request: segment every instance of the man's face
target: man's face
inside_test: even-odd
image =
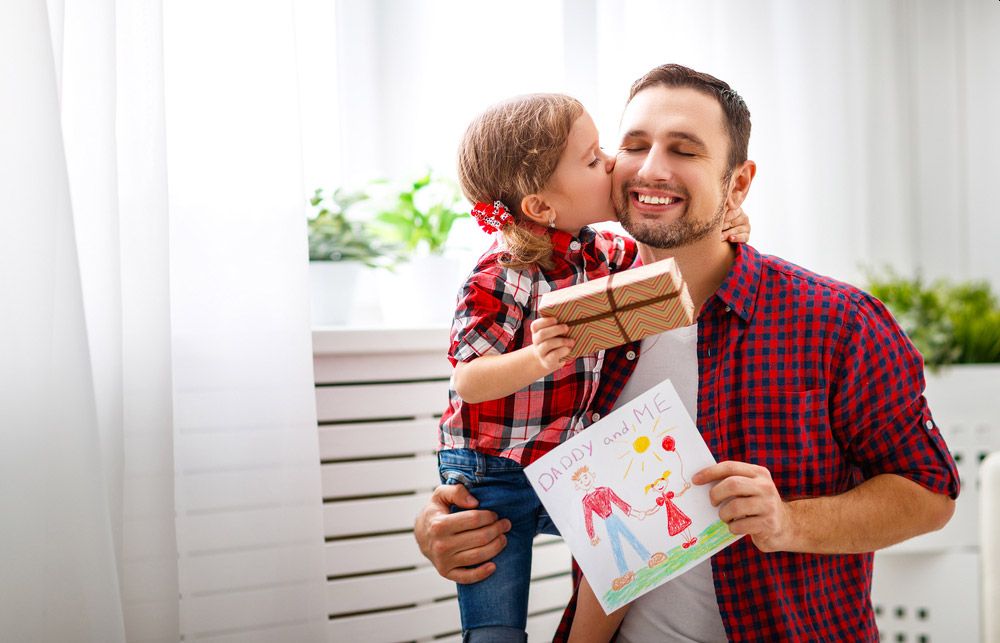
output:
[[[621,126],[622,137],[613,176],[614,203],[623,227],[639,241],[655,248],[674,248],[695,242],[721,229],[728,189],[727,160],[729,145],[722,108],[715,98],[691,88],[652,86],[639,92],[625,108]]]
[[[583,471],[585,472],[580,473],[575,481],[577,489],[585,491],[591,487],[594,481],[592,474],[588,471]]]

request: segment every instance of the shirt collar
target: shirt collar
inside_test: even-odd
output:
[[[762,267],[762,257],[754,248],[747,244],[735,244],[736,254],[731,269],[714,296],[745,321],[750,321],[753,315],[756,298]]]
[[[549,236],[552,246],[554,256],[561,257],[567,256],[571,251],[570,244],[574,241],[578,241],[581,247],[594,241],[596,234],[594,230],[588,226],[584,226],[576,237],[564,231],[552,228],[545,227],[531,222],[529,225],[530,229],[537,234],[545,234]],[[574,250],[578,252],[580,248]]]

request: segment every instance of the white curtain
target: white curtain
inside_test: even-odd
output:
[[[296,4],[275,0],[260,3],[135,0],[6,0],[0,7],[0,396],[0,637],[18,641],[317,641],[325,639],[323,534],[308,315],[297,53]]]
[[[747,0],[515,0],[503,3],[472,3],[455,0],[375,0],[366,3],[338,0],[338,35],[343,151],[352,161],[347,174],[396,176],[428,166],[453,174],[455,150],[466,123],[490,102],[515,94],[534,91],[561,91],[580,97],[596,119],[605,147],[614,148],[619,118],[631,82],[653,66],[674,61],[711,73],[731,83],[746,98],[754,120],[750,151],[760,170],[746,205],[754,227],[751,244],[839,278],[859,279],[859,267],[890,264],[905,273],[988,279],[1000,290],[1000,256],[992,249],[1000,229],[992,192],[993,155],[1000,145],[995,115],[1000,112],[1000,10],[989,0]]]

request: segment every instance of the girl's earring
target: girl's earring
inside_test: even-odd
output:
[[[555,228],[555,215],[552,215],[549,220],[549,224],[548,224],[550,228]]]

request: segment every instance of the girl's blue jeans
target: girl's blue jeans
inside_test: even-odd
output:
[[[479,502],[478,509],[487,509],[511,521],[511,530],[506,534],[507,545],[493,560],[497,569],[487,578],[475,584],[457,585],[464,641],[495,643],[526,640],[526,625],[533,538],[540,533],[560,535],[531,486],[521,466],[511,459],[481,454],[469,449],[441,450],[438,455],[440,477],[444,484],[464,484]]]

